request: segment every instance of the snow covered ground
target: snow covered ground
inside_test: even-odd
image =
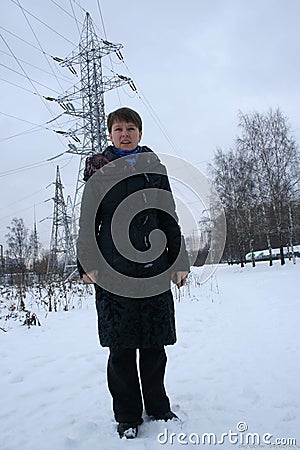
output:
[[[173,408],[180,418],[180,422],[146,422],[140,427],[138,438],[130,441],[118,438],[111,408],[111,400],[106,385],[106,368],[107,350],[99,347],[96,326],[96,315],[92,297],[87,299],[82,309],[68,312],[51,313],[46,317],[39,313],[42,326],[29,328],[18,326],[5,333],[0,331],[0,450],[82,450],[147,449],[195,447],[239,448],[247,443],[267,447],[278,438],[296,438],[296,447],[300,448],[300,290],[299,285],[300,263],[297,259],[297,265],[288,262],[283,268],[277,263],[272,267],[260,262],[256,267],[220,266],[212,279],[200,287],[194,285],[198,268],[193,271],[192,287],[184,289],[180,301],[176,300],[178,344],[166,348],[169,356],[166,384]],[[277,448],[288,448],[287,441],[277,441]],[[214,433],[205,437],[204,433]]]

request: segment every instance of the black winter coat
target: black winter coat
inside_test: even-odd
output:
[[[129,164],[127,157],[120,159],[109,146],[102,155],[97,155],[89,159],[85,176],[87,180],[96,169],[98,173],[90,178],[85,188],[82,200],[79,237],[77,245],[79,262],[78,267],[81,274],[97,269],[103,278],[95,284],[99,336],[101,345],[111,347],[144,348],[175,344],[176,338],[173,297],[170,288],[170,271],[189,271],[188,258],[175,211],[175,206],[165,168],[154,153],[146,147],[142,147],[141,153],[135,155],[134,165]],[[119,205],[128,198],[131,199],[117,220],[117,235],[128,235],[134,251],[142,255],[152,247],[150,232],[161,229],[167,241],[159,241],[165,250],[151,259],[141,260],[129,254],[125,243],[126,239],[121,238],[117,250],[111,231],[113,217]],[[156,277],[164,274],[158,293],[151,294],[153,285],[156,293]],[[129,220],[126,216],[131,208],[139,211]],[[97,246],[104,259],[100,261],[94,251]],[[132,295],[128,286],[132,279],[135,281]],[[90,204],[94,205],[94,212],[90,212]],[[163,197],[163,192],[167,194],[167,200]],[[125,223],[130,223],[127,231]],[[111,274],[111,267],[115,272]]]

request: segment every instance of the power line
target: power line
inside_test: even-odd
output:
[[[97,3],[100,17],[103,30],[104,35],[106,40],[107,40],[107,36],[104,22],[102,13],[101,9],[100,2],[101,1],[97,0]]]
[[[34,84],[32,83],[42,84],[40,83],[35,81],[30,78],[20,62],[10,47],[1,33],[0,32],[0,36],[3,41],[12,55],[15,60],[17,64],[21,69],[23,73],[24,74],[21,74],[13,69],[10,68],[4,65],[6,67],[10,70],[19,74],[20,75],[25,76],[35,91],[37,91],[37,95],[43,100],[43,97],[41,95],[37,90]],[[52,112],[46,103],[43,101],[43,103],[52,116],[53,118],[53,114]],[[46,86],[43,86],[48,88],[46,89],[50,89]],[[52,91],[57,92],[55,91],[51,89]],[[10,0],[12,1],[14,0]]]
[[[28,75],[25,70],[12,50],[1,33],[0,32],[0,36],[3,41],[12,55],[15,60],[17,64],[21,69],[22,73],[23,71],[23,76],[25,76],[26,77],[33,88],[35,90],[36,90],[35,85],[34,87],[33,81]],[[17,73],[19,73],[18,72],[2,64],[0,64]],[[20,72],[19,75],[21,75]],[[14,0],[10,0],[12,1]]]
[[[77,19],[74,17],[75,15],[73,14],[73,17],[69,12],[56,2],[53,0],[49,0],[54,4],[60,9],[66,13],[67,15],[73,19],[75,18],[75,19],[77,23]],[[72,10],[73,12],[73,7]],[[82,23],[81,24],[82,26]]]
[[[101,1],[97,0],[97,2],[100,18],[102,26],[105,39],[108,40],[106,31],[104,21],[100,4],[100,2]],[[114,74],[113,67],[113,62],[111,54],[108,54],[111,66],[112,71]],[[121,101],[119,92],[117,89],[116,92],[119,101],[119,105],[121,105]]]
[[[49,73],[53,76],[54,76],[61,90],[63,90],[63,88],[59,80],[61,78],[62,80],[62,77],[58,77],[53,68],[48,58],[50,55],[47,54],[44,50],[39,39],[32,26],[25,12],[24,8],[22,8],[19,2],[19,0],[17,0],[18,4],[21,9],[27,23],[29,27],[35,38],[39,48],[41,51],[49,67],[51,72]]]
[[[169,135],[164,125],[155,111],[150,102],[147,98],[142,92],[138,85],[135,83],[136,84],[138,89],[136,91],[138,97],[142,102],[154,120],[165,137],[177,155],[178,155],[183,152],[178,151],[177,147]],[[122,58],[122,61],[127,71],[131,77],[131,78],[135,79],[124,60]]]
[[[43,162],[35,163],[24,166],[22,166],[18,168],[11,169],[7,171],[1,172],[0,175],[1,179],[3,177],[12,175],[17,173],[35,168],[50,164],[48,163],[50,162],[44,161]]]
[[[39,51],[41,51],[38,47],[22,38],[21,37],[2,26],[0,26],[0,29],[4,30],[7,33],[11,35],[25,43],[29,46],[30,46],[35,49]],[[51,56],[50,54],[49,56]]]
[[[9,84],[24,90],[25,91],[26,91],[34,95],[37,95],[37,93],[32,91],[17,84],[10,81],[6,80],[2,78],[0,78],[0,80],[5,82]]]
[[[72,0],[82,11],[85,15],[87,12],[80,4],[78,1],[74,0]]]
[[[0,63],[1,66],[19,75],[20,76],[27,78],[30,82],[32,82],[31,84],[36,91],[34,84],[33,86],[33,82],[34,83],[41,86],[46,88],[51,91],[54,92],[59,95],[61,93],[29,77],[27,73],[22,69],[24,73],[21,73],[14,69],[2,63]],[[33,94],[38,95],[40,96],[41,95],[37,92],[32,92]],[[19,61],[15,56],[14,57],[16,61]],[[2,36],[0,32],[0,36],[2,39]],[[6,81],[4,78],[3,81]]]
[[[44,124],[37,124],[33,122],[23,119],[11,114],[5,113],[0,111],[0,114],[4,116],[18,120],[28,124],[35,125],[35,127],[28,129],[30,130],[25,130],[14,135],[6,137],[0,139],[0,142],[25,134],[28,134],[32,132],[44,130],[54,131],[56,131],[51,128],[47,127],[46,125],[52,122],[53,120],[49,121]],[[61,125],[65,125],[77,119],[71,119],[73,120],[69,120]],[[62,113],[61,115],[56,118],[60,117],[66,113]]]
[[[21,198],[22,199],[19,199],[5,206],[6,208],[10,208],[9,207],[14,205],[20,202],[24,202],[23,201],[36,195],[45,190],[45,188],[41,189],[38,189],[40,190],[33,192],[33,193]]]
[[[14,138],[17,137],[27,134],[33,133],[39,131],[41,131],[41,129],[36,127],[31,129],[23,131],[24,132],[17,133],[13,135],[3,138],[0,139],[0,142],[3,142]]]
[[[0,32],[0,36],[3,41],[7,47],[10,53],[11,53],[17,64],[21,69],[25,76],[26,77],[33,88],[42,101],[42,102],[47,109],[51,116],[56,120],[56,119],[53,114],[47,103],[45,102],[43,97],[38,91],[33,83],[33,82],[26,72],[22,65],[10,47],[1,33]],[[58,136],[58,138],[62,144],[63,143],[61,139]],[[15,0],[10,0],[13,1]],[[40,84],[42,83],[37,83]]]
[[[58,84],[62,91],[63,89],[63,88],[60,82],[51,65],[45,53],[37,36],[26,14],[24,8],[22,8],[19,2],[19,0],[17,0],[18,5],[21,9],[22,12],[29,27],[32,32],[45,59],[53,75],[56,79]]]
[[[21,9],[26,12],[35,19],[53,32],[58,35],[66,41],[74,46],[74,43],[60,33],[43,21],[26,9],[19,4],[18,3],[18,2],[14,0],[9,0]]]
[[[57,75],[50,72],[40,67],[30,63],[20,58],[18,58],[20,62],[21,62],[35,69],[47,74],[48,75],[57,77]],[[62,81],[70,81],[70,78],[62,76],[59,77]],[[0,49],[0,52],[11,58],[12,58],[12,55]],[[45,51],[44,53],[46,54]]]
[[[73,1],[69,0],[70,6],[72,10],[73,17],[74,17],[78,32],[79,37],[80,35],[80,29],[78,23],[78,19],[76,17],[75,12],[73,7],[72,2]],[[81,21],[80,24],[82,25]]]
[[[15,216],[24,211],[31,209],[34,205],[38,206],[44,204],[45,202],[43,201],[36,204],[33,204],[28,207],[22,209],[18,209],[18,211],[13,213],[11,213],[5,216],[1,217],[0,216],[0,221],[1,221],[9,217]]]
[[[42,161],[23,166],[5,171],[4,172],[0,172],[0,178],[7,176],[8,176],[21,172],[37,168],[51,164],[53,164],[52,161],[48,160],[43,160],[45,161]],[[69,156],[67,157],[62,159],[61,161],[65,161],[66,160],[71,158],[73,158]]]

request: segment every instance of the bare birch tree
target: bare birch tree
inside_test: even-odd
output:
[[[252,252],[252,262],[254,266],[254,249],[269,248],[270,265],[273,259],[272,248],[280,247],[281,264],[284,264],[284,245],[293,250],[293,243],[300,243],[299,217],[300,211],[299,186],[300,178],[299,151],[286,117],[277,109],[264,114],[256,112],[248,114],[239,113],[239,122],[240,134],[236,140],[234,150],[225,153],[218,148],[213,161],[209,168],[216,188],[222,200],[226,213],[227,226],[228,232],[225,253],[228,259],[239,259],[242,263],[246,250]]]
[[[280,250],[281,264],[284,264],[284,258],[283,247],[288,243],[287,231],[289,227],[290,214],[289,213],[289,203],[294,195],[294,189],[299,171],[299,156],[296,143],[290,132],[290,128],[286,119],[278,108],[275,112],[271,110],[265,115],[255,112],[251,114],[244,114],[240,113],[240,121],[239,125],[242,131],[241,135],[237,140],[237,147],[240,152],[244,151],[248,153],[256,174],[258,191],[261,199],[261,208],[264,219],[264,227],[270,253],[270,262],[272,261],[271,242],[271,236],[277,235],[277,240]]]
[[[6,236],[7,243],[9,255],[18,271],[24,272],[27,264],[31,255],[32,248],[29,235],[29,231],[27,227],[26,227],[22,218],[15,218],[11,220],[11,225],[7,229],[9,230]]]

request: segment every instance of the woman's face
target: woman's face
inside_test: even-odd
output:
[[[110,140],[117,149],[128,151],[134,150],[138,145],[141,139],[142,133],[137,127],[136,125],[130,122],[120,121],[115,121],[112,126],[111,132],[109,135]]]

